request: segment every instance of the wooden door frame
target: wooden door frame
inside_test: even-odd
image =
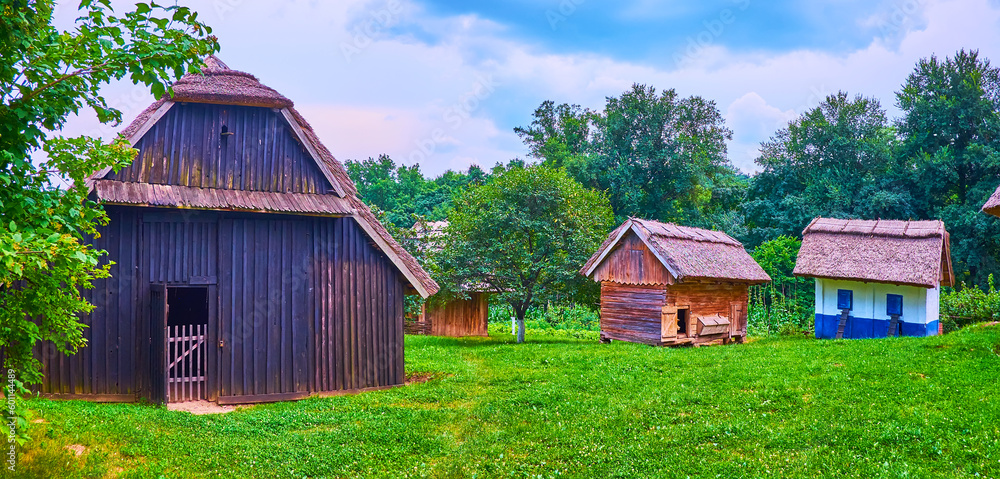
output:
[[[202,288],[206,289],[207,301],[207,314],[205,347],[204,351],[206,355],[205,374],[205,400],[214,402],[218,400],[219,394],[219,379],[221,372],[221,347],[217,347],[221,337],[220,329],[222,325],[218,319],[218,313],[221,300],[218,293],[217,280],[215,283],[205,284],[178,283],[165,285],[167,290],[176,289],[189,289]]]

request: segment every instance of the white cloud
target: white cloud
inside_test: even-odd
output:
[[[934,54],[946,57],[961,48],[979,48],[984,55],[1000,61],[1000,8],[988,0],[902,0],[922,3],[901,25],[905,35],[874,38],[869,46],[846,54],[804,49],[785,52],[734,52],[724,48],[725,34],[679,67],[671,57],[658,64],[628,62],[593,53],[555,54],[505,35],[503,26],[475,16],[435,17],[406,1],[387,28],[379,29],[349,62],[340,46],[356,39],[357,32],[395,0],[338,2],[239,0],[209,0],[192,4],[215,29],[223,45],[221,56],[232,68],[247,70],[295,101],[337,158],[365,158],[386,152],[402,163],[421,158],[424,172],[434,174],[474,162],[486,167],[527,153],[511,129],[529,123],[532,110],[546,99],[600,109],[606,96],[619,95],[635,82],[676,89],[682,95],[699,95],[717,102],[736,134],[729,151],[734,162],[749,172],[757,145],[794,116],[839,90],[876,97],[894,114],[894,94],[919,59]],[[458,124],[447,113],[466,100],[484,75],[496,82],[495,90],[467,107]],[[440,129],[434,150],[422,157],[414,152]],[[94,124],[76,120],[67,130],[85,131]],[[128,93],[131,86],[108,89],[111,99]],[[232,10],[219,11],[219,4],[236,4]]]

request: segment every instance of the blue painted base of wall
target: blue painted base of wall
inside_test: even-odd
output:
[[[852,339],[883,338],[888,336],[889,320],[881,320],[849,316],[844,331],[844,338]],[[834,339],[838,328],[840,315],[828,315],[816,314],[815,323],[815,335],[817,339]],[[927,324],[909,323],[901,320],[899,324],[901,328],[900,335],[905,336],[912,336],[921,337],[938,335],[939,324],[937,320]]]

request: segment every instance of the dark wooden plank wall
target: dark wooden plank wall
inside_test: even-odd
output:
[[[268,108],[188,103],[175,105],[134,146],[140,151],[135,162],[117,173],[109,173],[105,178],[123,181],[243,190],[326,194],[332,187],[298,140],[282,115]],[[230,135],[222,135],[222,126],[227,126]]]
[[[455,337],[470,336],[487,336],[488,310],[488,294],[480,293],[470,293],[469,299],[461,300],[456,300],[434,307],[427,308],[424,320],[430,324],[430,335]]]
[[[314,391],[350,390],[401,384],[404,380],[403,335],[403,285],[401,275],[387,257],[375,248],[353,218],[346,218],[336,221],[316,221],[312,223],[314,275],[310,280],[317,292],[315,297],[314,328]]]
[[[598,282],[609,281],[627,284],[662,285],[673,284],[674,280],[669,272],[635,233],[630,231],[619,242],[613,251],[605,258],[594,272],[593,279]]]
[[[666,301],[665,285],[629,285],[606,281],[601,283],[601,310],[600,319],[601,333],[606,338],[650,344],[659,344],[661,340],[661,313]]]
[[[136,361],[137,316],[138,312],[134,299],[139,293],[142,282],[137,279],[138,255],[137,241],[138,229],[135,211],[108,209],[110,225],[100,228],[101,236],[93,240],[94,247],[110,252],[101,259],[105,265],[110,259],[116,263],[110,267],[111,278],[95,280],[93,289],[83,291],[84,296],[97,308],[90,314],[82,317],[81,321],[89,326],[82,331],[89,344],[73,356],[60,355],[53,344],[40,345],[37,350],[45,376],[39,391],[50,394],[69,395],[104,395],[106,400],[119,400],[136,393],[138,374],[133,367]]]
[[[47,375],[40,391],[47,394],[86,395],[103,400],[127,400],[149,385],[148,304],[149,285],[154,282],[177,286],[192,285],[192,279],[217,282],[208,286],[212,298],[209,346],[222,344],[217,369],[215,390],[220,399],[258,401],[297,397],[313,392],[374,388],[400,384],[404,381],[403,344],[403,279],[389,259],[372,244],[353,218],[307,218],[277,215],[242,215],[222,213],[164,212],[126,208],[107,208],[112,220],[94,244],[111,252],[113,279],[97,281],[95,290],[87,293],[99,308],[84,318],[89,345],[70,358],[56,353],[52,347],[39,349]]]

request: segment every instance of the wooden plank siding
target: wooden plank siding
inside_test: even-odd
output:
[[[83,319],[88,345],[72,356],[59,355],[51,344],[39,347],[38,354],[44,365],[45,379],[38,392],[56,397],[78,397],[99,400],[135,400],[149,390],[150,338],[148,299],[150,284],[161,283],[171,287],[207,287],[209,294],[209,319],[207,339],[209,399],[224,402],[255,402],[303,397],[312,393],[379,388],[403,383],[403,311],[404,279],[387,257],[375,247],[353,217],[311,217],[223,212],[199,212],[108,206],[111,222],[93,242],[96,247],[108,250],[114,261],[111,278],[100,280],[84,294],[98,307]]]
[[[332,186],[293,133],[290,126],[280,112],[258,107],[193,103],[181,103],[173,106],[135,145],[140,152],[134,163],[116,173],[106,174],[105,179],[120,181],[253,191],[327,194]],[[224,125],[228,131],[223,135]]]
[[[673,284],[674,280],[668,271],[657,258],[635,233],[631,231],[624,236],[615,248],[601,263],[593,273],[593,279],[598,282],[609,281],[626,284],[661,285]]]
[[[429,334],[436,336],[460,337],[467,336],[488,336],[488,293],[470,293],[468,299],[460,299],[426,308],[423,320],[429,324]]]
[[[661,343],[661,312],[666,300],[666,291],[664,285],[629,285],[604,280],[601,284],[601,304],[600,325],[602,338],[621,340],[655,345]]]

